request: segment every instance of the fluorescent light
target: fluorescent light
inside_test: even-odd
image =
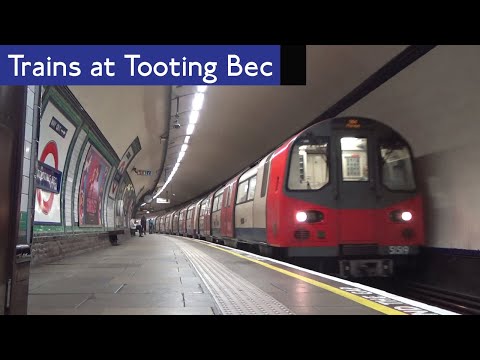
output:
[[[174,166],[172,170],[161,189],[152,197],[157,198],[164,190],[171,181],[178,169],[181,161],[184,157],[191,137],[195,129],[195,124],[197,123],[199,116],[199,112],[202,108],[204,100],[204,93],[207,89],[207,86],[197,86],[197,92],[194,96],[192,102],[192,110],[189,117],[189,123],[186,130],[186,135],[180,151],[178,155],[177,161]],[[146,204],[145,202],[142,206]]]
[[[191,124],[195,124],[197,122],[199,115],[199,111],[195,110],[190,113],[189,122]]]
[[[195,126],[194,124],[189,124],[187,127],[186,134],[189,135],[193,134],[193,133]]]
[[[192,103],[192,106],[193,110],[201,110],[203,105],[204,98],[204,94],[202,93],[196,93],[194,96]]]
[[[147,205],[145,204],[147,203],[143,203],[143,204],[140,205],[142,206]]]

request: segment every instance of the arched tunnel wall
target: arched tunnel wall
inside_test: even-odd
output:
[[[68,255],[75,255],[83,252],[110,245],[110,237],[113,232],[128,227],[128,222],[135,200],[135,191],[128,173],[119,172],[120,159],[98,128],[69,90],[65,87],[45,87],[42,97],[41,119],[39,129],[38,160],[48,174],[57,173],[56,179],[60,181],[58,193],[37,190],[35,197],[34,233],[32,245],[32,265],[58,260]]]
[[[480,293],[480,285],[477,279],[480,278],[480,193],[478,189],[480,174],[480,163],[478,159],[480,152],[480,66],[480,46],[438,46],[381,86],[342,114],[368,116],[384,122],[398,130],[411,143],[416,159],[416,169],[419,189],[424,193],[425,204],[427,247],[422,255],[420,271],[418,275],[428,282],[449,287],[455,291]]]

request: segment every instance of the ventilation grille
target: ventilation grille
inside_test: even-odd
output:
[[[294,237],[297,239],[301,240],[305,240],[309,238],[310,236],[310,231],[306,230],[296,230],[294,233]]]

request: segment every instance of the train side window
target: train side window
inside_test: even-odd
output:
[[[368,181],[369,176],[368,171],[368,163],[367,138],[346,137],[341,138],[342,166],[343,181]]]
[[[223,202],[223,198],[224,192],[222,192],[222,193],[218,195],[218,197],[217,210],[223,209],[222,208]]]
[[[318,190],[325,186],[329,181],[328,142],[328,137],[316,137],[308,134],[301,138],[297,139],[291,153],[289,173],[288,174],[288,190]]]
[[[396,140],[380,141],[381,170],[382,182],[384,186],[393,191],[412,191],[416,188],[410,151],[407,145],[404,141],[397,139]]]
[[[247,181],[243,181],[243,182],[239,184],[238,189],[237,196],[237,200],[236,202],[237,204],[245,202],[247,199],[248,183],[248,179]]]
[[[250,178],[249,182],[248,193],[247,200],[252,200],[254,197],[256,185],[256,176],[255,176],[251,178]]]

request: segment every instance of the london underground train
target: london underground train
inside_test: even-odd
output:
[[[165,224],[162,232],[200,238],[234,247],[253,247],[263,255],[291,259],[307,258],[315,260],[323,271],[332,272],[344,277],[391,276],[397,267],[409,264],[424,243],[423,205],[422,198],[416,187],[412,151],[406,140],[390,127],[372,119],[354,117],[343,117],[321,121],[295,135],[252,166],[246,169],[200,200],[182,205],[180,209],[161,216],[160,222]],[[180,213],[187,214],[180,230],[178,217]]]

